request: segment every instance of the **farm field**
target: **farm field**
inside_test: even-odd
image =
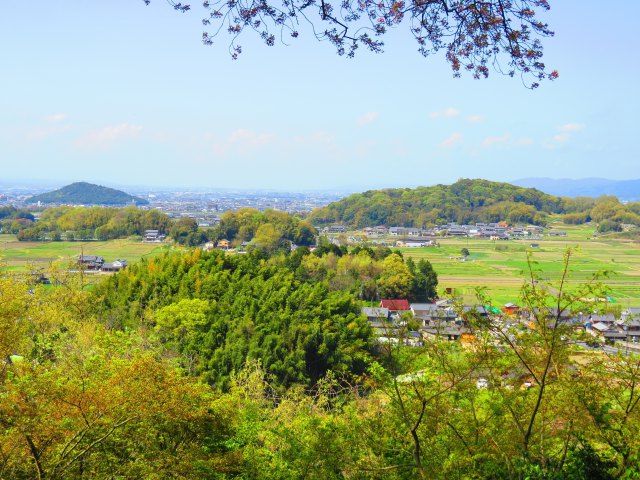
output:
[[[137,261],[146,256],[155,255],[171,247],[167,245],[162,245],[150,243],[135,242],[127,239],[122,239],[106,241],[76,242],[19,242],[14,235],[0,234],[0,269],[19,271],[25,270],[29,267],[44,268],[51,266],[65,267],[74,262],[75,258],[82,252],[86,255],[96,255],[103,256],[109,262],[119,259],[123,259],[133,262]]]
[[[611,288],[610,296],[622,306],[640,306],[640,244],[631,241],[602,237],[593,238],[593,227],[560,225],[552,226],[567,232],[567,237],[543,237],[537,240],[519,240],[497,241],[469,238],[438,238],[440,247],[418,248],[403,248],[403,254],[416,260],[424,258],[431,262],[438,274],[440,288],[456,288],[456,294],[473,301],[476,287],[486,287],[486,292],[496,305],[512,302],[517,303],[520,288],[528,272],[527,253],[532,252],[533,266],[543,280],[553,281],[559,279],[562,267],[562,256],[568,247],[576,247],[576,252],[571,261],[571,282],[585,281],[598,272],[607,271],[609,276],[603,281]],[[465,262],[460,259],[462,248],[467,248],[471,254]]]

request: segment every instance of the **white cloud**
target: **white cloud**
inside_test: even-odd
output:
[[[442,111],[437,111],[431,112],[431,118],[438,118],[442,117],[449,118],[453,118],[458,116],[460,112],[456,109],[452,107],[449,107]]]
[[[452,147],[461,142],[463,137],[461,133],[459,132],[455,132],[441,142],[440,145],[441,148],[448,148]]]
[[[234,144],[239,144],[253,148],[262,146],[271,142],[274,137],[272,134],[264,133],[259,133],[249,130],[240,128],[232,132],[228,138],[228,142]]]
[[[584,124],[570,123],[558,127],[558,130],[563,133],[570,133],[577,132],[583,129],[584,129],[585,125]]]
[[[552,138],[551,140],[545,143],[544,147],[550,149],[555,149],[561,147],[571,139],[573,134],[582,130],[585,128],[585,124],[573,123],[569,123],[560,126],[556,128],[557,132]]]
[[[109,126],[91,132],[75,140],[73,144],[76,148],[85,149],[105,149],[109,148],[119,141],[126,139],[135,138],[139,136],[143,129],[142,126],[124,123],[119,125]]]
[[[372,123],[377,119],[379,115],[378,112],[377,112],[371,111],[373,112],[368,112],[358,118],[356,123],[358,127],[362,127],[368,124]]]
[[[485,118],[480,115],[470,115],[466,117],[466,120],[471,123],[479,123],[483,121],[484,119]]]
[[[56,113],[58,114],[54,114],[46,116],[45,119],[48,122],[60,122],[64,121],[67,117],[67,114],[63,113]]]
[[[483,148],[484,147],[490,147],[507,143],[510,139],[511,137],[509,133],[499,136],[492,136],[486,137],[482,143]]]
[[[570,137],[569,133],[561,133],[559,134],[558,134],[553,137],[553,141],[558,144],[561,144],[566,142]]]
[[[64,133],[72,130],[74,126],[67,123],[62,123],[67,119],[67,115],[63,113],[51,114],[42,118],[46,123],[39,122],[40,124],[22,133],[25,139],[30,142],[37,141],[42,141],[50,137]]]

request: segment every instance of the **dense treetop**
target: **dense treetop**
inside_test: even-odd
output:
[[[232,372],[240,370],[248,359],[261,360],[265,368],[283,385],[316,382],[330,369],[348,374],[362,374],[367,363],[371,331],[360,312],[354,296],[348,291],[329,288],[328,282],[322,279],[303,279],[285,261],[267,261],[263,251],[257,250],[245,255],[228,255],[221,251],[205,252],[198,249],[188,254],[171,253],[133,265],[108,280],[95,291],[100,316],[109,324],[121,328],[139,327],[140,322],[153,325],[158,336],[166,345],[190,359],[184,366],[201,374],[210,381],[220,386],[228,385]]]
[[[570,198],[553,196],[532,188],[526,188],[504,183],[478,179],[461,179],[451,185],[438,185],[427,187],[373,190],[355,194],[313,211],[308,220],[317,224],[343,223],[357,228],[377,225],[419,227],[455,222],[461,224],[465,223],[506,221],[512,223],[544,225],[549,214],[564,214],[564,219],[569,223],[584,223],[590,221],[614,225],[607,230],[621,229],[620,225],[624,223],[640,225],[640,208],[638,203],[622,204],[616,197],[604,196],[597,198],[582,197]]]
[[[466,223],[478,221],[489,222],[507,221],[540,224],[544,223],[546,214],[563,212],[563,199],[546,194],[535,189],[518,187],[509,184],[482,180],[462,179],[451,185],[438,185],[413,189],[403,188],[367,191],[359,194],[355,194],[312,212],[308,220],[321,224],[334,223],[343,223],[358,227],[381,225],[408,226],[421,227],[449,222]]]
[[[100,205],[145,205],[149,202],[139,197],[132,196],[122,191],[106,187],[85,182],[76,182],[54,191],[34,196],[29,199],[30,204],[39,202],[46,203],[69,204]]]

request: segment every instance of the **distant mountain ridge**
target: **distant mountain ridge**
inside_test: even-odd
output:
[[[535,188],[548,194],[566,197],[598,197],[604,195],[614,195],[621,200],[634,201],[640,200],[640,179],[620,180],[612,180],[601,178],[567,179],[557,179],[537,177],[532,177],[512,181],[511,183],[522,187]]]
[[[69,204],[96,205],[111,205],[116,206],[136,204],[137,205],[145,205],[149,202],[144,199],[130,195],[122,191],[106,187],[85,182],[76,182],[54,191],[33,196],[27,201],[30,203],[35,203],[39,202],[44,203]]]

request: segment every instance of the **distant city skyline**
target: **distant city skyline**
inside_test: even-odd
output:
[[[544,61],[561,74],[556,82],[543,82],[540,88],[530,92],[517,80],[492,72],[489,80],[454,79],[442,54],[422,59],[407,31],[399,30],[387,38],[386,53],[376,55],[361,51],[352,61],[339,57],[328,43],[319,43],[306,31],[290,46],[267,47],[246,36],[244,53],[238,61],[230,61],[224,36],[212,48],[200,45],[202,9],[198,3],[181,15],[159,0],[146,7],[142,1],[81,2],[73,0],[62,4],[37,0],[14,4],[0,16],[0,42],[3,61],[0,102],[0,161],[2,181],[30,181],[62,186],[79,180],[114,187],[130,186],[207,189],[258,189],[278,191],[357,191],[375,188],[449,184],[460,178],[479,178],[508,182],[525,177],[637,179],[640,173],[636,142],[640,101],[636,84],[640,67],[635,60],[640,42],[634,32],[640,4],[633,2],[624,5],[624,15],[593,0],[552,1],[547,19],[556,36],[547,40]]]

